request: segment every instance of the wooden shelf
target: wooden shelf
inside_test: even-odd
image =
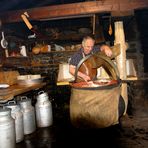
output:
[[[60,63],[47,64],[43,64],[37,63],[38,64],[33,64],[29,67],[47,67],[50,66],[48,67],[52,66],[56,66]]]
[[[44,53],[35,54],[31,52],[30,51],[29,56],[36,56],[46,54],[58,53],[69,52],[76,52],[76,50],[65,50],[63,51],[52,51]]]
[[[16,59],[24,58],[25,59],[30,57],[26,56],[15,56],[17,57],[13,56],[10,56],[5,58]]]

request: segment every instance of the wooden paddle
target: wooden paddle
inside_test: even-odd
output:
[[[23,20],[30,31],[31,30],[34,34],[35,32],[35,36],[36,35],[40,38],[47,38],[49,37],[41,33],[41,31],[40,31],[34,27],[32,25],[29,20],[28,21],[29,16],[27,12],[24,12],[21,16]]]

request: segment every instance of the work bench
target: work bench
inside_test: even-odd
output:
[[[45,83],[38,83],[40,84],[26,85],[22,85],[16,84],[9,86],[11,87],[5,88],[0,89],[0,103],[3,103],[13,99],[15,96],[20,95],[27,92],[41,88],[47,84]]]

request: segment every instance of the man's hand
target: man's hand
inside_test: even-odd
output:
[[[105,45],[102,45],[100,49],[101,49],[101,51],[105,53],[108,57],[111,57],[112,55],[112,51],[109,46]]]
[[[86,82],[91,80],[89,76],[85,74],[81,73],[81,75],[79,72],[79,76],[85,81],[86,81]]]

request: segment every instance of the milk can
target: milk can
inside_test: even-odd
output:
[[[30,134],[34,132],[36,129],[35,116],[35,112],[34,108],[31,103],[31,99],[28,98],[24,96],[25,97],[21,97],[21,100],[19,102],[21,110],[23,114],[23,119],[24,131],[24,135]]]
[[[15,124],[14,120],[11,116],[11,110],[10,108],[2,107],[0,109],[0,147],[5,148],[15,148],[16,139],[15,136]]]
[[[19,105],[17,105],[15,101],[10,101],[6,104],[6,108],[7,107],[11,109],[11,115],[12,117],[15,121],[15,125],[16,139],[16,143],[21,142],[24,138],[24,132],[23,117],[23,113],[22,113]]]
[[[36,116],[37,126],[40,127],[47,127],[52,125],[53,123],[52,107],[51,101],[49,101],[49,98],[47,93],[43,91],[41,91],[38,93],[37,100],[37,101],[35,105]]]

